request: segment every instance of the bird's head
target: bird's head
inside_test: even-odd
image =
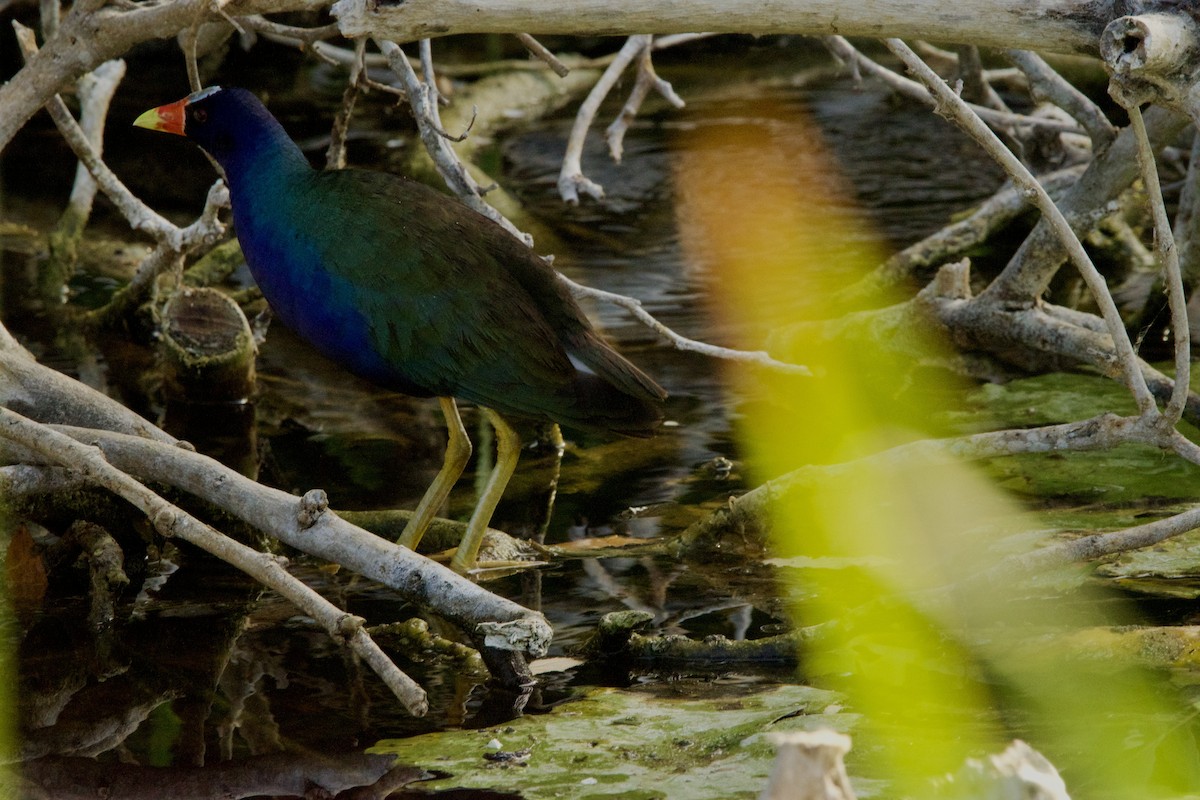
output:
[[[178,101],[146,111],[133,122],[135,126],[184,136],[198,144],[227,169],[231,160],[240,154],[247,154],[257,149],[264,143],[285,135],[275,119],[252,93],[242,88],[212,86],[192,94]]]

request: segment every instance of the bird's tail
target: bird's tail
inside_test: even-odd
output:
[[[578,414],[563,420],[566,424],[587,429],[598,429],[635,437],[650,436],[664,419],[663,405],[668,394],[651,378],[592,333],[569,353],[584,367],[577,371],[575,385]]]

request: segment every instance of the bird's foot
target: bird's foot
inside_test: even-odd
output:
[[[502,531],[489,528],[484,534],[477,556],[472,563],[451,565],[457,572],[478,577],[485,576],[491,578],[530,568],[547,565],[545,548],[534,542],[513,537]],[[441,562],[451,562],[457,550],[449,550],[430,556]]]

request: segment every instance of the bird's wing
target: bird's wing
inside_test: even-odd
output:
[[[522,244],[493,235],[494,225],[463,206],[424,187],[379,173],[346,170],[319,174],[328,206],[322,213],[321,257],[328,269],[352,284],[357,308],[370,323],[374,347],[406,380],[434,394],[458,396],[503,411],[541,416],[572,396],[575,371],[553,325],[507,263],[515,257],[529,258]]]

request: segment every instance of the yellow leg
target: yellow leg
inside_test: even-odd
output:
[[[520,455],[520,436],[500,415],[489,409],[481,408],[495,429],[497,436],[497,456],[496,463],[467,526],[467,530],[451,562],[451,568],[460,573],[466,573],[475,566],[483,537],[494,511],[504,492],[506,487],[514,472]]]
[[[565,449],[565,442],[562,435],[560,426],[556,423],[552,423],[548,435],[549,443],[553,445],[555,453],[552,475],[549,485],[549,490],[544,515],[535,535],[534,538],[539,544],[544,542],[553,513],[561,471],[562,460]]]
[[[437,512],[442,506],[454,485],[462,474],[472,452],[472,447],[453,398],[440,396],[439,401],[447,426],[449,437],[443,466],[427,490],[398,540],[400,544],[415,550]]]

